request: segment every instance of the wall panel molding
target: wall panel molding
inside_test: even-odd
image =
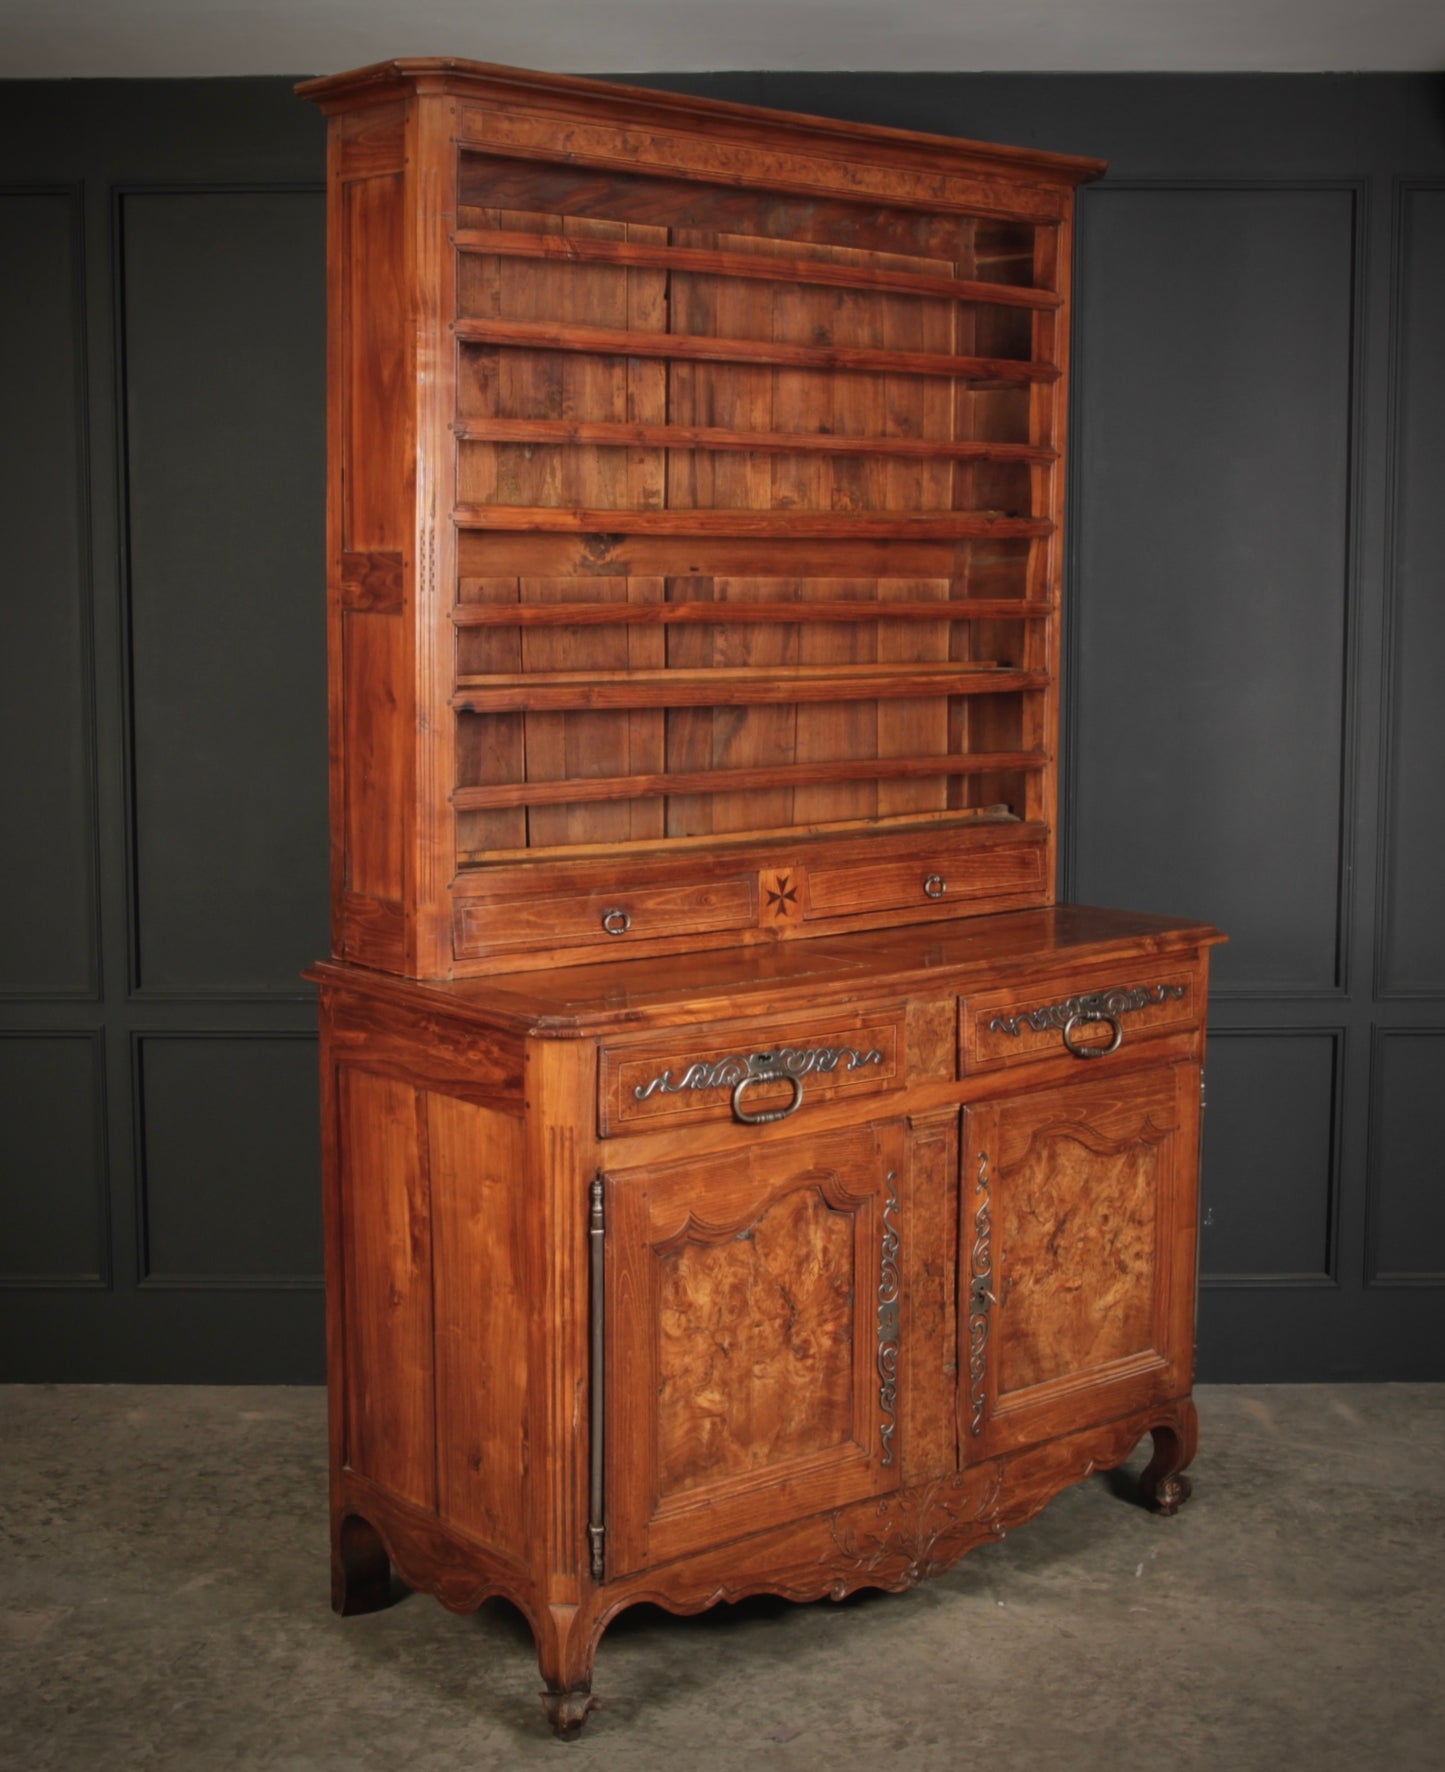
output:
[[[0,1030],[0,1290],[108,1290],[111,1281],[104,1030],[93,1028],[68,1030]]]
[[[1360,452],[1355,417],[1362,371],[1364,182],[1349,180],[1111,180],[1083,192],[1073,499],[1066,877],[1071,896],[1195,914],[1231,930],[1233,945],[1218,957],[1216,1000],[1337,1001],[1348,992],[1354,790]]]
[[[1445,309],[1445,180],[1395,180],[1392,225],[1385,569],[1385,630],[1382,654],[1380,803],[1382,807],[1374,961],[1376,996],[1384,1001],[1445,998],[1445,924],[1439,909],[1445,889],[1445,706],[1440,693],[1442,659],[1445,655],[1445,595],[1441,595],[1445,532],[1441,487],[1445,482],[1445,354],[1439,316]]]
[[[136,1175],[136,1249],[140,1290],[308,1290],[322,1287],[319,1199],[319,1082],[314,1033],[209,1028],[134,1034],[132,1044]]]
[[[1262,1288],[1336,1289],[1340,1282],[1340,1217],[1343,1105],[1347,1028],[1291,1026],[1228,1030],[1210,1028],[1207,1071],[1208,1097],[1204,1130],[1205,1165],[1201,1211],[1201,1286],[1211,1290]],[[1304,1253],[1313,1242],[1319,1262],[1280,1260],[1292,1252]]]
[[[6,241],[6,273],[0,298],[0,384],[11,423],[0,452],[0,526],[5,534],[7,595],[4,645],[0,649],[0,827],[25,836],[24,862],[0,873],[0,1002],[95,1001],[99,995],[99,918],[94,631],[91,582],[84,188],[74,181],[54,184],[0,184],[0,236]]]
[[[1439,1135],[1440,1096],[1445,1077],[1445,1027],[1376,1028],[1371,1056],[1369,1164],[1364,1282],[1369,1289],[1445,1288],[1445,1145]],[[1409,1262],[1396,1260],[1408,1251]]]
[[[327,944],[326,897],[297,889],[324,877],[325,769],[322,491],[324,463],[322,193],[316,185],[123,185],[114,193],[123,432],[129,975],[132,996],[195,1003],[306,998],[298,974]]]

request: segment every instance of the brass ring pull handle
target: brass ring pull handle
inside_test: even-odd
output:
[[[1095,1059],[1107,1056],[1118,1050],[1123,1040],[1123,1027],[1119,1018],[1104,1011],[1077,1012],[1069,1017],[1062,1028],[1062,1039],[1067,1050],[1074,1056],[1081,1059]],[[1108,1045],[1079,1045],[1070,1037],[1077,1024],[1092,1024],[1100,1022],[1108,1022],[1114,1031]]]
[[[923,892],[929,898],[935,900],[941,899],[947,892],[947,883],[943,876],[933,872],[923,880]]]
[[[631,919],[628,912],[621,908],[613,908],[604,913],[601,920],[604,931],[611,936],[622,936],[631,928]]]
[[[760,1125],[779,1121],[791,1116],[801,1107],[804,1093],[802,1078],[783,1070],[759,1072],[743,1077],[731,1091],[732,1112],[737,1121],[746,1125]],[[743,1108],[742,1099],[746,1090],[755,1084],[788,1081],[793,1091],[791,1100],[783,1107],[751,1113]]]

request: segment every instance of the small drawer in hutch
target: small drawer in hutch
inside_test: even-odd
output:
[[[1142,972],[1136,964],[1122,971],[1114,968],[968,996],[960,1003],[960,1065],[966,1073],[1049,1059],[1099,1060],[1129,1049],[1138,1041],[1196,1029],[1202,1021],[1203,994],[1192,955],[1181,962],[1162,962]]]
[[[617,887],[464,900],[457,906],[455,948],[458,959],[495,953],[574,945],[609,945],[624,948],[630,936],[634,941],[751,927],[757,920],[757,874],[751,872],[702,881]]]
[[[603,1137],[691,1124],[726,1123],[766,1125],[806,1111],[813,1103],[894,1091],[905,1083],[901,1007],[859,1017],[855,1015],[800,1023],[745,1024],[731,1029],[684,1027],[638,1044],[615,1043],[603,1048],[600,1067],[599,1133]]]
[[[812,919],[837,918],[897,909],[942,910],[984,898],[1000,901],[1001,909],[1016,897],[1032,899],[1044,888],[1044,848],[1040,840],[1008,840],[994,844],[877,862],[853,862],[846,865],[811,865],[808,870],[807,916]]]

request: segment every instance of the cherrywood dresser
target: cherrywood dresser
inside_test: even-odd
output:
[[[554,1728],[581,1729],[605,1624],[640,1599],[684,1612],[759,1590],[802,1599],[918,1582],[1154,1434],[1144,1498],[1171,1513],[1189,1493],[1201,1081],[1210,927],[1054,904],[1061,541],[1073,193],[1100,164],[470,63],[416,59],[304,84],[330,117],[330,607],[334,958],[321,966],[335,1606],[350,1613],[384,1603],[392,1570],[460,1611],[505,1594],[532,1623]]]

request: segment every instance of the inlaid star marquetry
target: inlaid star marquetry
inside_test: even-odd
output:
[[[776,873],[764,877],[764,886],[768,906],[775,919],[790,919],[799,915],[798,883],[790,873]]]

